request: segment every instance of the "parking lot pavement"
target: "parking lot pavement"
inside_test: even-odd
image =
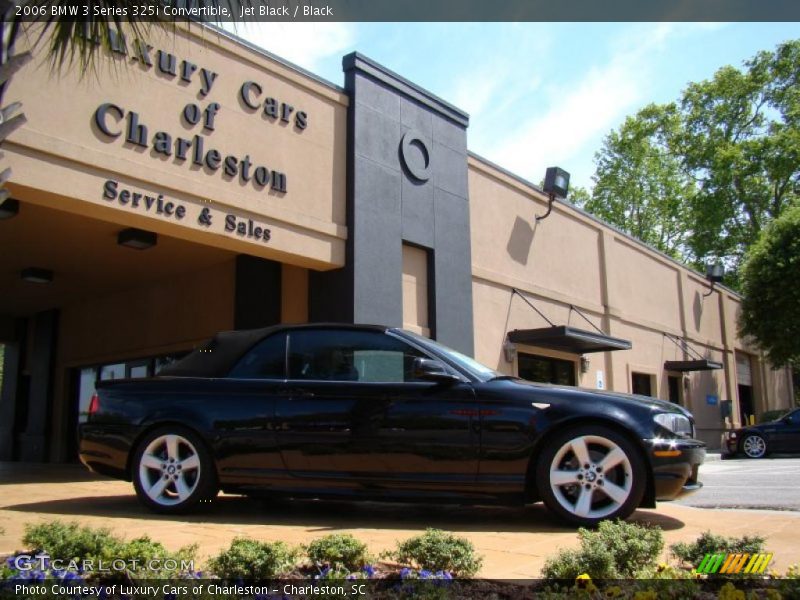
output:
[[[800,511],[800,458],[788,457],[769,457],[756,460],[739,458],[708,462],[700,468],[700,480],[704,486],[702,490],[677,502],[682,505],[706,508],[738,508],[795,511]]]
[[[197,542],[201,561],[227,546],[235,536],[247,536],[263,540],[281,540],[297,544],[331,533],[349,532],[366,542],[373,553],[393,548],[397,542],[432,527],[448,530],[471,540],[485,561],[480,576],[500,579],[537,578],[546,559],[561,549],[578,546],[576,530],[556,522],[541,504],[520,508],[470,507],[305,501],[277,501],[265,504],[239,497],[222,495],[202,512],[172,518],[150,513],[139,504],[129,483],[92,477],[82,467],[58,465],[37,466],[0,464],[0,527],[6,531],[0,538],[0,557],[20,548],[25,524],[55,519],[79,521],[86,525],[107,527],[129,539],[145,533],[171,549]],[[691,541],[708,529],[723,535],[761,534],[767,538],[767,548],[775,554],[772,565],[781,571],[800,560],[800,546],[796,539],[800,513],[788,512],[706,510],[662,502],[656,510],[638,510],[631,520],[654,523],[663,528],[666,542]]]

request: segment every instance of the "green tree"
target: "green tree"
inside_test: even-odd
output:
[[[723,261],[727,269],[726,284],[738,289],[739,270],[749,247],[757,240],[762,229],[800,197],[800,39],[780,44],[774,51],[763,51],[744,63],[743,70],[728,65],[718,70],[710,80],[689,84],[677,104],[651,105],[626,120],[618,130],[609,133],[596,157],[595,188],[583,207],[627,232],[696,268],[711,259]]]
[[[674,155],[670,145],[680,127],[679,116],[674,105],[649,105],[635,115],[628,117],[619,129],[610,133],[604,140],[603,147],[596,156],[595,186],[590,200],[584,204],[584,208],[661,251],[677,258],[685,257],[685,244],[687,236],[685,201],[693,192],[693,181],[684,172],[679,158]]]
[[[800,365],[800,286],[796,285],[800,278],[800,204],[786,210],[763,230],[757,242],[751,247],[742,271],[742,288],[744,295],[740,316],[740,334],[753,337],[758,346],[763,349],[773,366],[782,366],[788,364]]]
[[[686,169],[698,182],[696,193],[690,197],[690,215],[693,226],[690,242],[694,254],[699,257],[714,256],[724,259],[735,278],[748,249],[758,238],[763,227],[781,214],[797,197],[800,177],[800,39],[779,45],[774,52],[761,52],[746,62],[744,70],[727,67],[720,69],[711,80],[692,84],[685,91],[681,102],[682,130],[676,145]]]

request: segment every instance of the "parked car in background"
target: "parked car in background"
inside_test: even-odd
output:
[[[745,427],[723,433],[722,444],[723,452],[727,455],[736,455],[740,453],[749,458],[762,458],[771,453],[800,453],[800,407],[773,421]]]
[[[221,334],[151,379],[99,381],[87,422],[80,426],[80,456],[85,465],[97,472],[132,481],[140,501],[151,509],[165,513],[185,511],[222,491],[249,495],[441,502],[471,504],[544,502],[553,513],[575,524],[592,525],[603,519],[624,518],[637,509],[699,489],[698,469],[705,457],[705,444],[695,439],[692,415],[677,405],[647,397],[531,383],[493,371],[466,356],[412,332],[383,326],[329,325],[278,326]]]

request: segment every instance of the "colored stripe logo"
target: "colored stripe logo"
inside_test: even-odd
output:
[[[706,554],[695,572],[701,574],[763,574],[773,557],[773,553],[756,553],[752,554],[744,553],[716,553],[714,554]]]

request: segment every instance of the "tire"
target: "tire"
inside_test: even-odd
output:
[[[215,466],[206,446],[199,436],[190,430],[179,426],[165,426],[154,430],[145,436],[137,447],[132,464],[132,477],[137,496],[144,505],[155,512],[167,514],[177,514],[186,512],[202,501],[212,499],[218,491]]]
[[[767,453],[767,447],[766,442],[763,437],[757,434],[748,434],[743,439],[741,443],[741,449],[745,456],[752,459],[756,459],[763,458]]]
[[[536,468],[536,484],[540,496],[550,511],[569,523],[591,527],[606,519],[625,519],[639,506],[644,495],[647,476],[645,462],[641,450],[625,436],[613,429],[602,425],[583,425],[569,428],[550,438],[538,458]]]

